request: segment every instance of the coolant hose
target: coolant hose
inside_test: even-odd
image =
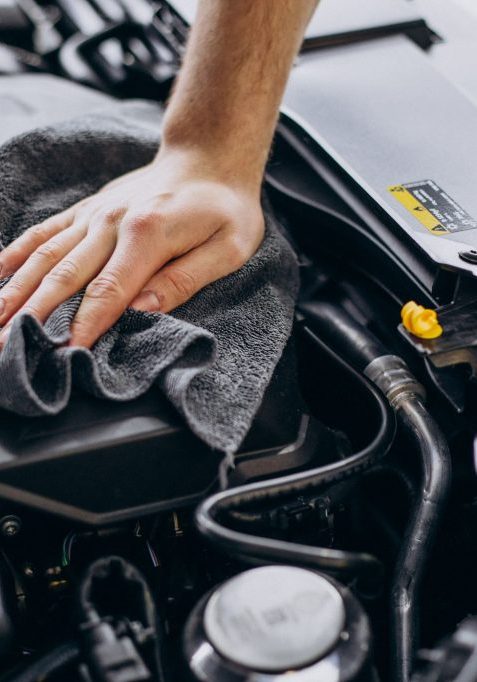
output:
[[[358,371],[362,371],[376,358],[388,354],[386,348],[377,338],[361,325],[354,320],[342,307],[325,301],[311,301],[300,305],[300,311],[304,316],[305,320],[311,320],[313,329],[319,331],[319,338]]]
[[[218,493],[208,498],[198,507],[195,517],[197,528],[205,538],[227,553],[253,563],[289,563],[328,572],[343,579],[358,578],[362,591],[371,593],[381,586],[382,565],[376,558],[368,554],[305,545],[254,535],[232,529],[221,520],[226,513],[248,504],[280,499],[320,488],[356,474],[368,468],[388,452],[393,442],[395,433],[395,419],[391,409],[378,390],[371,385],[369,387],[379,411],[379,429],[372,442],[361,451],[344,459],[318,468],[245,485]]]
[[[425,566],[448,495],[451,479],[451,461],[447,443],[440,429],[425,407],[420,397],[408,395],[399,400],[395,407],[400,422],[419,448],[423,468],[422,495],[415,506],[397,562],[391,597],[393,618],[392,625],[395,644],[392,668],[397,682],[406,682],[410,679],[417,642],[416,634],[418,630],[416,605],[420,586]]]
[[[356,369],[360,370],[383,392],[396,414],[401,425],[415,443],[420,454],[422,474],[422,494],[412,513],[397,562],[391,593],[392,649],[393,655],[392,676],[396,682],[409,682],[417,640],[417,606],[424,570],[448,495],[451,481],[451,458],[446,440],[439,427],[424,405],[425,391],[401,358],[390,354],[371,332],[357,322],[342,307],[328,302],[315,301],[300,307],[305,324],[309,324],[316,333],[334,346]]]

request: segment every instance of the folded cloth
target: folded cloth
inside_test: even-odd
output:
[[[266,236],[256,255],[238,271],[210,285],[170,315],[127,310],[118,321],[90,350],[65,346],[71,322],[83,296],[79,293],[58,307],[43,325],[27,314],[17,316],[0,357],[0,407],[28,416],[56,414],[66,406],[73,386],[77,386],[97,396],[118,401],[134,399],[156,383],[183,416],[194,433],[212,447],[231,454],[237,450],[246,434],[291,331],[298,276],[295,254],[281,232],[272,213],[266,209]],[[118,103],[112,100],[95,111],[15,136],[0,147],[0,238],[5,246],[25,229],[96,191],[111,179],[151,161],[159,140],[161,109],[153,103],[139,102]]]

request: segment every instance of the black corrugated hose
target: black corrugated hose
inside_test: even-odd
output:
[[[393,442],[395,433],[395,417],[387,401],[373,385],[369,383],[369,389],[379,413],[379,429],[371,443],[361,451],[342,460],[317,468],[260,482],[248,484],[218,493],[205,500],[196,511],[196,525],[203,536],[227,553],[251,563],[289,563],[327,572],[346,581],[357,578],[362,592],[367,594],[376,593],[381,587],[382,563],[370,554],[310,546],[258,536],[234,530],[223,523],[222,518],[226,513],[251,503],[285,498],[321,488],[357,474],[368,468],[388,452]]]

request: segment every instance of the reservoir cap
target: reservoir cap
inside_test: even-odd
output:
[[[288,566],[265,566],[245,572],[224,583],[209,599],[204,614],[204,628],[211,644],[221,655],[233,662],[253,671],[278,672],[304,667],[320,659],[328,653],[337,642],[345,624],[345,607],[340,593],[326,578],[312,571]]]

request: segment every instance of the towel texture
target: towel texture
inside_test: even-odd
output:
[[[209,286],[171,315],[126,311],[114,327],[101,338],[92,350],[65,347],[69,326],[82,298],[80,293],[61,305],[43,326],[28,314],[19,316],[0,355],[0,407],[25,415],[55,414],[64,408],[75,385],[97,396],[120,401],[132,399],[157,383],[188,423],[191,429],[212,447],[228,453],[236,451],[247,432],[290,333],[298,281],[295,255],[274,220],[268,210],[265,241],[252,259],[237,272]],[[160,107],[146,102],[118,103],[101,100],[96,111],[59,121],[52,126],[28,130],[6,141],[0,148],[0,238],[5,246],[29,226],[65,208],[97,190],[113,178],[150,161],[157,148],[161,115]],[[14,90],[15,79],[9,79]]]

